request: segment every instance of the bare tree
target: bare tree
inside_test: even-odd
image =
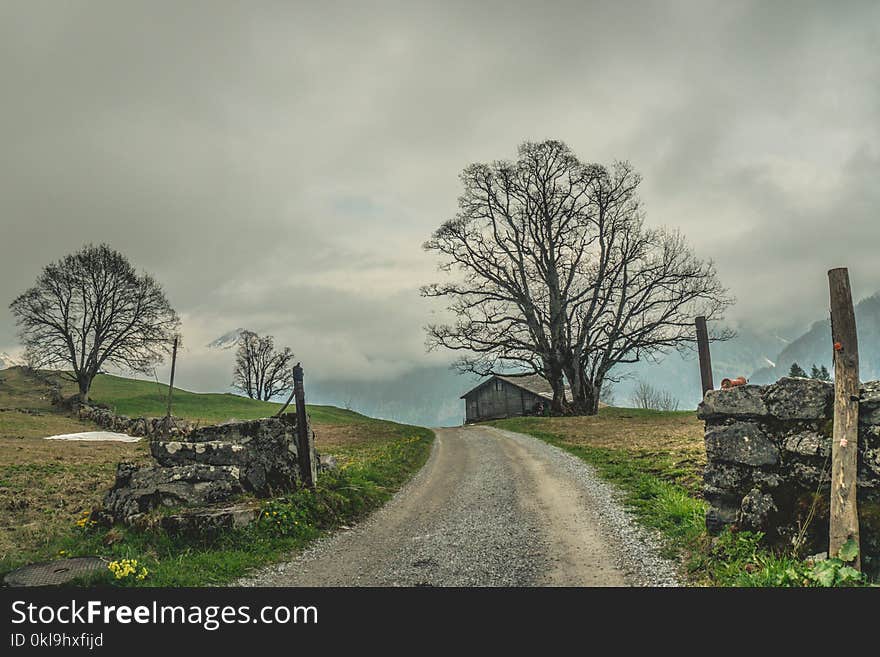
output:
[[[549,141],[521,145],[518,161],[471,165],[460,175],[464,188],[456,217],[444,223],[423,246],[442,257],[440,271],[460,273],[459,280],[422,287],[423,296],[446,298],[456,322],[428,326],[428,349],[443,347],[463,352],[455,365],[462,371],[488,375],[511,371],[542,374],[554,389],[553,411],[595,414],[604,381],[613,379],[613,366],[652,357],[693,343],[692,318],[699,313],[717,321],[731,301],[718,281],[712,263],[697,259],[677,232],[645,227],[637,191],[641,179],[627,162],[616,163],[611,167],[581,163],[563,142]],[[565,379],[572,390],[570,404],[565,395]]]
[[[19,335],[26,348],[28,362],[34,367],[71,367],[63,373],[78,384],[80,400],[87,401],[93,379],[105,366],[112,365],[135,372],[148,373],[164,359],[179,325],[179,319],[169,304],[160,285],[147,274],[138,274],[126,258],[105,244],[97,246],[87,245],[79,251],[45,267],[33,286],[13,301],[10,307],[17,320]]]
[[[663,411],[677,411],[679,407],[679,400],[667,391],[658,389],[643,381],[640,380],[633,392],[631,400],[635,408],[660,410]]]
[[[614,382],[605,380],[606,381],[602,387],[600,397],[600,401],[609,406],[614,406],[616,399]]]
[[[294,355],[289,347],[276,351],[273,336],[269,335],[262,337],[251,331],[244,330],[239,334],[234,373],[233,387],[239,390],[251,398],[267,401],[278,395],[291,390],[294,384],[291,363]]]

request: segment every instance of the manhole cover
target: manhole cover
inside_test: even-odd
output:
[[[77,557],[47,562],[37,563],[24,566],[8,573],[4,579],[5,585],[13,587],[51,586],[60,585],[93,572],[107,569],[107,561],[97,557]]]

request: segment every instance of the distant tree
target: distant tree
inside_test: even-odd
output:
[[[806,372],[799,364],[795,362],[791,366],[788,376],[790,377],[809,378]]]
[[[289,347],[276,351],[273,336],[269,335],[262,337],[251,331],[244,330],[239,334],[232,388],[238,389],[252,399],[267,401],[280,394],[292,389],[293,385],[292,365],[293,353]]]
[[[63,374],[77,383],[81,401],[87,401],[93,378],[110,364],[133,372],[148,373],[163,360],[179,327],[178,316],[170,306],[160,285],[148,274],[138,274],[125,257],[105,244],[86,246],[77,252],[45,267],[33,286],[13,301],[10,307],[19,327],[19,335],[26,348],[27,363],[34,368],[71,368]]]
[[[663,411],[676,411],[679,407],[679,400],[667,391],[657,389],[646,382],[640,381],[634,390],[631,401],[636,408],[660,410]]]
[[[810,378],[825,381],[831,381],[831,377],[829,372],[825,366],[817,367],[817,365],[813,364],[811,370]]]

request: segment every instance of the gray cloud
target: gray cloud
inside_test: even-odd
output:
[[[0,351],[15,347],[14,326],[4,305],[33,281],[42,265],[90,241],[108,241],[162,281],[184,319],[191,359],[199,360],[198,346],[239,325],[270,331],[289,342],[319,376],[390,377],[440,355],[424,356],[421,328],[436,310],[417,297],[416,287],[435,278],[434,264],[419,245],[456,207],[459,171],[470,162],[511,157],[523,139],[561,138],[587,161],[631,160],[644,176],[643,194],[650,222],[682,227],[702,256],[714,258],[739,302],[732,315],[736,320],[768,324],[785,308],[785,322],[809,321],[825,313],[825,269],[848,264],[859,295],[880,289],[878,188],[880,157],[880,7],[875,3],[535,3],[138,3],[84,2],[5,3],[0,11],[0,144],[0,300]]]

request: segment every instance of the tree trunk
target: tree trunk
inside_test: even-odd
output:
[[[573,409],[577,415],[595,415],[598,411],[598,400],[599,392],[592,382],[585,380],[581,384],[581,392],[579,398],[573,403]]]
[[[582,387],[580,378],[577,375],[577,369],[572,367],[569,363],[566,363],[563,369],[570,388],[571,398],[571,403],[570,410],[575,414],[579,414],[578,409],[582,394]]]
[[[595,415],[598,411],[598,401],[599,389],[588,379],[583,371],[575,367],[566,367],[566,375],[569,381],[571,388],[572,397],[570,411],[576,415]]]
[[[89,400],[89,394],[91,382],[91,379],[85,375],[81,375],[78,380],[79,394],[79,399],[81,403],[87,403]]]
[[[547,367],[547,378],[553,390],[553,400],[551,404],[551,410],[553,414],[560,415],[566,413],[566,405],[564,379],[563,372],[561,368],[555,365],[551,365]]]

